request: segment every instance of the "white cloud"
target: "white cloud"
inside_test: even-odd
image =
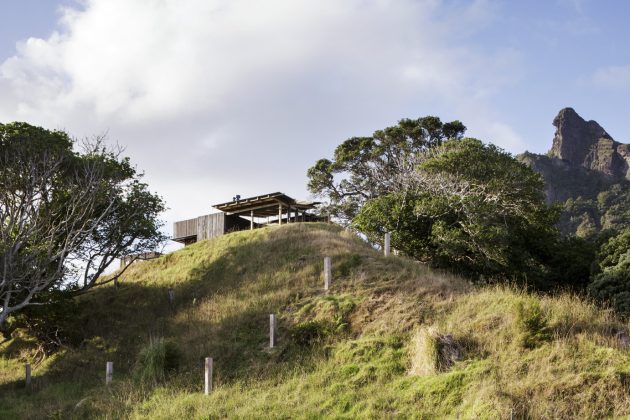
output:
[[[486,51],[475,47],[467,38],[495,18],[492,1],[462,3],[404,0],[267,0],[263,2],[243,0],[85,0],[82,9],[65,8],[57,31],[46,39],[31,38],[19,44],[15,55],[0,65],[0,121],[23,120],[53,128],[63,128],[78,136],[109,132],[111,137],[126,146],[133,161],[146,170],[149,183],[165,196],[172,210],[166,217],[170,220],[209,211],[210,203],[223,201],[238,192],[244,196],[278,189],[299,196],[305,196],[305,171],[316,159],[330,154],[335,145],[351,135],[366,135],[401,118],[431,114],[462,119],[470,128],[479,122],[484,133],[497,133],[495,141],[508,149],[519,142],[517,135],[488,107],[486,99],[518,77],[519,52],[509,50]]]

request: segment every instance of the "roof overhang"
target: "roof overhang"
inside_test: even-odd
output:
[[[214,208],[229,214],[243,214],[249,216],[253,213],[254,217],[260,217],[277,216],[281,205],[284,211],[288,209],[304,211],[313,208],[320,203],[316,202],[300,201],[292,198],[281,192],[274,193],[266,194],[213,205]]]

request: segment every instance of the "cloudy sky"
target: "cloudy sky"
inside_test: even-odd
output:
[[[0,0],[0,122],[23,121],[53,129],[63,129],[79,138],[107,132],[110,140],[124,146],[151,186],[166,199],[170,209],[164,216],[170,230],[171,221],[209,213],[211,204],[230,200],[238,192],[242,197],[280,190],[298,198],[307,198],[305,171],[317,158],[330,156],[335,146],[350,136],[365,135],[403,119],[435,114],[445,120],[460,119],[468,128],[468,134],[499,145],[512,153],[548,151],[553,134],[552,119],[561,108],[572,105],[584,118],[598,120],[619,142],[630,140],[630,24],[630,8],[624,0],[457,1],[407,0]]]

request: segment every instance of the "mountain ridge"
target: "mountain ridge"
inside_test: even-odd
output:
[[[579,166],[592,170],[597,171],[614,179],[622,179],[630,180],[630,144],[623,144],[614,140],[599,123],[593,120],[586,121],[572,108],[568,107],[559,111],[558,115],[554,118],[553,123],[556,129],[551,149],[549,153],[551,158],[557,158],[565,161],[572,166]]]
[[[630,144],[618,143],[597,121],[584,119],[572,108],[568,107],[561,109],[553,120],[553,124],[556,128],[551,148],[546,155],[524,152],[516,157],[544,177],[546,201],[550,204],[560,203],[564,208],[559,225],[564,234],[588,237],[608,229],[616,230],[630,226],[630,166]]]

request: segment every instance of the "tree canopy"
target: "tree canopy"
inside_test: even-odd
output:
[[[604,241],[599,250],[597,258],[596,272],[591,283],[588,287],[589,293],[594,297],[600,300],[610,302],[617,311],[625,315],[630,315],[630,229],[626,229]]]
[[[563,238],[556,226],[561,209],[546,204],[543,178],[527,166],[496,146],[471,138],[462,138],[466,128],[459,120],[444,124],[439,118],[430,116],[416,119],[403,119],[395,126],[376,131],[371,137],[352,137],[335,148],[333,159],[320,159],[308,171],[309,191],[326,199],[329,213],[343,223],[354,228],[376,244],[381,244],[386,231],[392,234],[392,245],[396,250],[432,266],[456,271],[474,280],[489,281],[517,281],[545,289],[561,284],[583,288],[588,284],[595,247],[580,238]]]
[[[397,125],[376,131],[369,137],[353,137],[340,144],[336,149],[332,160],[320,159],[307,172],[309,180],[308,187],[311,192],[328,200],[328,211],[343,223],[348,223],[356,216],[363,205],[369,200],[401,189],[401,181],[413,168],[413,161],[409,159],[418,153],[438,145],[450,138],[461,138],[466,129],[464,125],[458,121],[443,123],[438,117],[428,116],[421,118],[400,120]]]
[[[160,231],[161,224],[158,217],[165,207],[162,199],[150,191],[128,159],[104,146],[102,137],[83,144],[81,153],[72,149],[77,145],[64,131],[52,131],[19,122],[0,125],[0,272],[0,327],[10,314],[29,306],[47,303],[54,296],[80,293],[114,278],[100,279],[106,268],[118,258],[157,249],[165,238]]]
[[[434,266],[452,269],[475,278],[480,276],[512,278],[521,274],[533,281],[545,275],[543,260],[557,232],[554,226],[559,212],[545,204],[542,177],[496,146],[487,145],[476,139],[466,138],[461,140],[453,139],[416,154],[414,170],[406,176],[401,189],[368,201],[355,217],[353,225],[374,241],[378,241],[385,232],[392,232],[392,245],[405,253]]]

